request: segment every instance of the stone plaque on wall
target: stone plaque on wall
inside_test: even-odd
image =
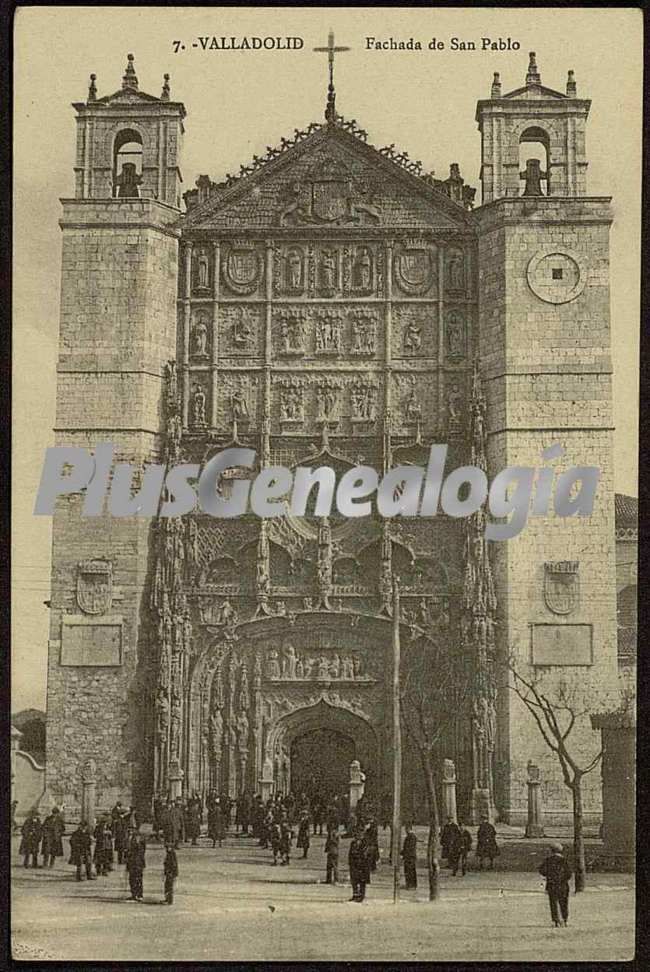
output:
[[[60,664],[71,666],[118,666],[122,664],[122,617],[108,617],[99,622],[77,617],[65,617],[62,623]]]
[[[532,632],[532,664],[538,666],[584,666],[593,664],[592,639],[592,624],[533,624],[531,628]]]

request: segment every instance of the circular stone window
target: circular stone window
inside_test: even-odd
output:
[[[578,297],[586,285],[586,270],[582,261],[577,255],[559,251],[539,253],[530,260],[527,270],[527,277],[529,285],[534,294],[544,301],[553,304],[559,304],[568,302]]]

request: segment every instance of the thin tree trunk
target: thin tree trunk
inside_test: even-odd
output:
[[[439,816],[435,783],[435,776],[432,763],[432,756],[428,753],[423,753],[423,760],[429,806],[429,831],[427,847],[427,862],[429,885],[429,900],[433,901],[439,898],[439,881],[440,863]]]
[[[586,882],[586,870],[585,851],[583,831],[583,813],[581,783],[581,779],[578,775],[574,780],[572,786],[573,808],[574,850],[575,888],[576,893],[584,891]]]

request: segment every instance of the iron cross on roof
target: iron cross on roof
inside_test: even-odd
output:
[[[325,117],[327,121],[335,121],[336,116],[335,107],[335,93],[333,76],[334,68],[334,56],[336,53],[350,51],[350,47],[340,46],[335,46],[334,41],[334,32],[330,30],[328,36],[328,43],[326,47],[316,47],[312,50],[316,52],[328,52],[329,78],[327,102],[325,113]]]

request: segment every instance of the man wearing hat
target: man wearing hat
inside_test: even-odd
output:
[[[38,810],[33,810],[26,819],[23,824],[21,829],[22,837],[19,852],[23,857],[25,869],[29,866],[29,859],[32,858],[32,868],[38,868],[38,855],[42,834],[42,826]]]
[[[82,864],[85,869],[86,879],[91,880],[96,879],[92,872],[91,838],[89,826],[86,821],[82,820],[75,831],[70,835],[70,850],[71,850],[69,863],[76,866],[76,881],[82,881]]]
[[[477,836],[476,858],[479,862],[479,867],[482,871],[484,859],[489,859],[490,870],[494,868],[494,859],[499,853],[499,849],[496,840],[496,829],[489,821],[488,814],[482,814]]]
[[[562,844],[554,843],[549,846],[549,854],[539,867],[539,873],[546,878],[546,891],[548,895],[552,921],[555,927],[567,926],[568,920],[569,882],[572,872],[571,867],[564,856]]]
[[[53,867],[56,857],[63,857],[63,850],[62,839],[65,829],[65,824],[58,807],[55,806],[43,823],[42,830],[42,839],[41,852],[43,856],[43,866]]]

